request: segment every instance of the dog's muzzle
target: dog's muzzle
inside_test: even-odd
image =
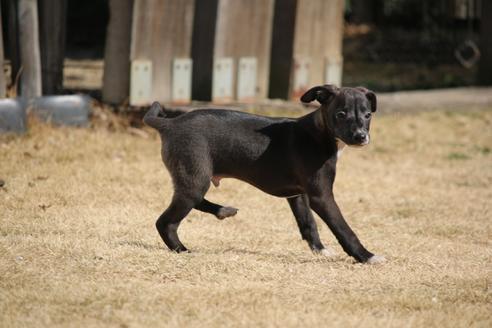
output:
[[[363,146],[368,144],[370,140],[369,134],[364,132],[358,132],[353,135],[353,138],[355,145],[359,146]]]

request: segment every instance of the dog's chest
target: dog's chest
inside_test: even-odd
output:
[[[337,159],[340,158],[346,145],[344,142],[338,139],[337,140]]]

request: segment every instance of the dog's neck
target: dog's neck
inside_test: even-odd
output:
[[[337,159],[341,157],[342,154],[344,149],[347,145],[340,139],[336,138],[337,150]]]
[[[337,150],[337,142],[334,134],[324,118],[321,108],[320,108],[306,115],[299,118],[298,123],[317,141],[328,151],[328,153],[334,154]]]

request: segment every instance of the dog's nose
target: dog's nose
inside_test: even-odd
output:
[[[365,141],[367,136],[367,134],[362,132],[359,132],[354,135],[354,140],[359,143],[361,143]]]

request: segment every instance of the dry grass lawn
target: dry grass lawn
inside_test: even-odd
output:
[[[160,160],[158,136],[149,130],[149,137],[123,131],[116,132],[101,128],[80,129],[52,128],[37,124],[23,137],[0,136],[0,178],[6,182],[0,190],[0,327],[146,327],[225,326],[436,327],[492,327],[492,321],[492,217],[492,110],[448,113],[440,111],[416,114],[376,116],[373,123],[372,143],[367,149],[347,149],[340,160],[335,192],[343,213],[368,249],[389,259],[386,264],[374,266],[356,264],[345,255],[325,225],[318,221],[322,240],[340,253],[332,261],[311,254],[299,233],[286,201],[266,195],[240,181],[224,180],[218,189],[210,188],[208,199],[241,209],[236,217],[220,221],[209,215],[193,211],[180,227],[180,238],[193,252],[189,254],[173,254],[166,250],[154,227],[155,219],[168,204],[172,191],[169,177]]]

